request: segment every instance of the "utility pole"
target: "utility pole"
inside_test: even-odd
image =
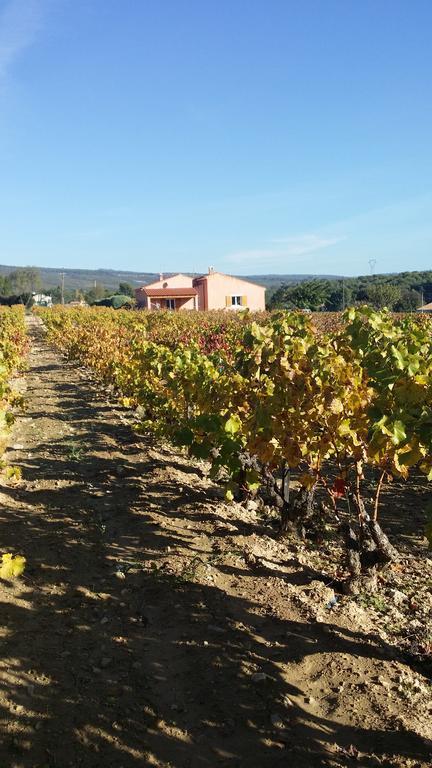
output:
[[[374,275],[374,271],[376,264],[376,259],[374,258],[370,258],[368,264],[369,262],[369,264],[371,275]]]
[[[63,306],[64,302],[64,284],[65,278],[65,274],[64,270],[61,274],[61,303]]]
[[[343,279],[342,281],[342,306],[343,312],[345,309],[345,283]]]

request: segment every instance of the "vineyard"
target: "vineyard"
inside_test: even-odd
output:
[[[349,767],[429,768],[432,763],[432,685],[432,612],[429,501],[432,472],[432,339],[429,320],[357,308],[343,314],[143,312],[57,307],[27,314],[8,308],[1,313],[3,461],[1,488],[0,552],[8,552],[1,574],[3,617],[0,705],[0,764],[6,768],[98,767],[213,768]]]
[[[24,311],[22,307],[10,309],[0,308],[0,455],[4,452],[11,424],[13,420],[12,407],[17,398],[10,386],[11,376],[22,366],[27,348],[27,338],[24,320]]]
[[[24,319],[24,311],[22,307],[10,309],[0,308],[0,457],[1,469],[6,478],[10,480],[20,477],[20,470],[16,467],[10,466],[1,459],[10,438],[11,428],[14,420],[13,409],[23,403],[20,395],[12,388],[10,383],[13,375],[23,367],[25,355],[28,350],[28,341]],[[24,572],[25,560],[22,555],[14,555],[8,553],[1,555],[0,578],[6,579],[18,577]]]
[[[377,569],[397,558],[397,553],[379,524],[380,495],[385,484],[398,477],[406,480],[415,468],[432,480],[432,340],[429,323],[411,317],[398,319],[366,308],[348,311],[337,329],[316,329],[306,314],[278,313],[268,316],[212,314],[205,317],[165,313],[143,314],[62,310],[42,312],[50,340],[70,358],[90,367],[105,384],[112,385],[126,406],[136,408],[140,431],[150,432],[188,450],[189,455],[210,463],[210,477],[224,479],[227,500],[259,497],[279,510],[281,533],[294,527],[318,541],[327,527],[337,521],[346,546],[346,589],[376,588]]]

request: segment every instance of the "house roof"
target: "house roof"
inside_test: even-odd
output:
[[[432,302],[429,303],[424,305],[416,309],[420,312],[423,311],[432,311]]]
[[[197,295],[197,291],[194,287],[174,288],[148,288],[144,287],[142,290],[143,293],[149,297],[168,298],[189,298]]]

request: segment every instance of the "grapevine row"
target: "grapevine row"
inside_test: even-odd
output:
[[[24,311],[22,307],[5,308],[1,306],[0,311],[0,457],[5,449],[10,425],[13,420],[11,408],[17,398],[10,386],[10,379],[12,375],[22,364],[27,348],[27,338],[24,319]]]
[[[21,398],[13,390],[10,385],[11,376],[23,366],[24,358],[28,348],[28,340],[26,332],[23,307],[0,307],[0,460],[6,448],[10,434],[10,428],[13,421],[13,406],[20,404]],[[20,576],[24,570],[25,564],[25,558],[20,555],[15,556],[10,553],[1,555],[0,578],[8,580]],[[14,476],[16,468],[3,466],[7,476]]]
[[[50,310],[41,312],[50,338],[72,359],[88,366],[120,393],[125,404],[137,408],[141,429],[169,439],[174,444],[186,447],[191,455],[209,461],[213,477],[222,474],[227,480],[227,498],[259,492],[266,494],[280,511],[282,530],[294,524],[307,531],[317,513],[331,517],[342,514],[348,566],[352,579],[370,578],[373,569],[397,555],[378,523],[381,487],[394,477],[406,479],[415,467],[432,480],[432,340],[429,324],[411,317],[394,319],[387,313],[364,308],[348,310],[338,331],[318,333],[307,315],[283,312],[254,318],[247,314],[233,318],[200,314],[133,313],[104,310]],[[293,472],[297,481],[297,490],[293,491]]]

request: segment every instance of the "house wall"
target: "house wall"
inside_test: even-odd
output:
[[[205,279],[198,281],[194,282],[194,286],[198,293],[197,299],[198,305],[199,310],[207,310],[207,284]]]
[[[175,299],[176,303],[176,309],[181,310],[193,310],[194,308],[194,299],[192,298],[177,298]]]
[[[206,276],[202,279],[201,283],[195,284],[201,299],[201,285],[204,291],[207,283],[207,301],[204,306],[199,302],[199,309],[235,309],[231,305],[227,307],[226,301],[226,297],[237,296],[244,296],[246,303],[236,309],[247,308],[256,311],[265,310],[265,288],[255,284],[233,277],[219,273],[214,273]]]
[[[145,288],[153,288],[155,289],[167,287],[174,288],[192,287],[192,277],[185,275],[180,273],[163,279],[153,283],[145,285]]]

